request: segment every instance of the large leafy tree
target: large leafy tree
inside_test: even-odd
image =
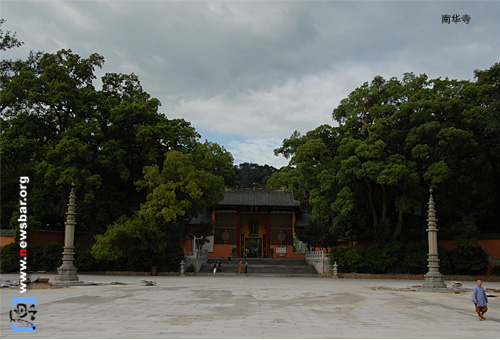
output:
[[[302,136],[295,132],[276,152],[290,157],[290,165],[267,182],[274,187],[285,185],[295,189],[309,205],[315,219],[329,221],[332,235],[357,236],[365,235],[383,242],[389,238],[405,242],[411,234],[425,231],[425,206],[428,196],[427,191],[430,186],[436,189],[440,216],[440,229],[456,232],[468,232],[480,224],[483,231],[498,230],[498,224],[491,218],[498,203],[498,192],[492,192],[499,184],[494,172],[498,170],[496,122],[498,114],[495,99],[498,87],[498,64],[487,71],[476,71],[477,82],[437,79],[430,80],[424,75],[405,74],[402,80],[377,77],[353,91],[332,113],[339,127],[321,127]]]
[[[24,62],[20,60],[16,61],[1,58],[0,63],[0,90],[3,90],[6,84],[14,73],[19,71]],[[0,51],[5,51],[17,48],[25,44],[17,38],[17,34],[9,31],[5,31],[2,27],[5,23],[5,19],[0,18]],[[3,111],[4,107],[0,107],[0,111]]]
[[[336,150],[336,137],[338,132],[330,126],[323,125],[305,135],[295,132],[290,138],[285,140],[282,147],[275,150],[276,155],[280,153],[290,158],[290,166],[282,168],[280,172],[272,176],[267,183],[268,187],[277,189],[282,188],[293,189],[295,195],[301,203],[301,209],[313,212],[314,219],[307,225],[301,229],[297,230],[297,236],[311,246],[329,246],[335,242],[334,232],[329,230],[335,217],[331,207],[332,199],[331,195],[336,195],[337,185],[333,178],[335,165],[333,161],[334,150]]]
[[[480,187],[483,196],[481,201],[485,202],[483,223],[489,226],[488,232],[500,232],[500,227],[498,221],[500,221],[500,113],[500,63],[496,63],[490,69],[484,70],[475,70],[476,82],[476,92],[473,93],[477,101],[474,109],[478,111],[478,115],[482,115],[482,119],[472,121],[475,128],[475,132],[484,162],[483,166],[486,180],[484,181],[484,185]],[[493,225],[487,221],[497,221],[496,225]]]
[[[16,209],[18,182],[19,175],[30,177],[30,215],[35,221],[31,227],[38,225],[62,226],[70,185],[74,180],[77,189],[79,225],[94,234],[103,233],[108,225],[122,215],[131,215],[145,199],[145,193],[137,192],[134,183],[141,178],[144,166],[163,163],[166,152],[174,150],[194,150],[199,135],[189,123],[181,119],[168,119],[158,111],[161,102],[145,93],[136,75],[106,74],[102,79],[102,90],[94,88],[95,70],[103,65],[105,59],[96,53],[84,59],[68,49],[54,53],[32,53],[25,61],[17,63],[2,79],[1,104],[2,216],[12,216]],[[9,219],[2,218],[2,228],[8,228]]]
[[[233,160],[231,155],[222,147],[213,143],[206,142],[197,144],[192,152],[172,151],[167,152],[162,168],[155,164],[144,168],[144,178],[136,183],[138,188],[147,190],[147,196],[138,213],[129,218],[124,216],[108,228],[104,234],[98,237],[92,251],[96,258],[104,260],[116,260],[126,255],[116,242],[125,240],[132,245],[154,249],[159,260],[165,255],[168,247],[180,247],[179,241],[186,234],[188,225],[191,219],[206,212],[207,208],[215,205],[223,199],[226,178],[231,169]]]

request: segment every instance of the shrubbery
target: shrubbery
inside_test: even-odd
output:
[[[55,243],[50,243],[43,247],[37,244],[28,244],[26,249],[27,255],[27,271],[55,271],[62,263],[62,256],[63,246],[54,242]],[[2,247],[1,253],[2,257],[1,268],[2,273],[15,272],[19,272],[20,248],[18,243],[12,243]]]
[[[134,271],[150,271],[152,267],[158,265],[158,255],[153,250],[149,248],[144,245],[140,245],[133,248],[128,249],[127,255],[128,261],[128,269]]]
[[[27,249],[27,270],[30,271],[37,271],[42,270],[43,262],[43,248],[41,245],[37,244],[28,244]]]
[[[399,257],[400,245],[393,243],[387,243],[382,245],[376,244],[373,245],[368,248],[365,253],[365,261],[368,272],[373,273],[384,273],[390,271],[395,265],[399,261]]]
[[[334,247],[329,258],[331,264],[337,262],[339,272],[376,273],[394,273],[425,274],[428,270],[427,264],[428,248],[427,243],[421,243],[404,246],[388,243],[383,245],[375,244],[364,250],[360,246],[346,247]],[[128,248],[126,257],[116,261],[98,261],[91,255],[90,248],[86,248],[76,243],[74,265],[80,272],[91,271],[119,271],[123,270],[144,271],[150,271],[152,266],[158,266],[160,271],[179,271],[180,262],[184,259],[184,252],[180,245],[172,245],[167,248],[165,253],[161,256],[144,247]],[[486,273],[488,268],[488,255],[480,246],[460,246],[448,252],[444,247],[439,246],[440,272],[444,274],[477,275]],[[39,244],[28,245],[27,250],[28,256],[27,271],[55,271],[62,263],[63,246],[57,243],[50,243],[42,248]],[[19,271],[19,252],[20,248],[18,243],[11,243],[1,248],[1,261],[0,272],[5,273]],[[492,268],[492,274],[500,275],[500,265]],[[187,272],[191,271],[188,266]]]
[[[342,247],[334,247],[330,255],[330,264],[337,262],[339,272],[378,273],[395,273],[424,274],[428,272],[428,247],[427,243],[421,243],[404,246],[399,246],[398,244],[388,243],[383,245],[377,244],[371,245],[368,249],[364,250],[359,246],[350,247],[346,248]],[[438,249],[440,263],[440,273],[445,274],[478,275],[486,273],[488,265],[488,256],[484,250],[478,246],[460,246],[448,252],[443,246],[439,246]]]
[[[450,261],[450,253],[444,246],[438,245],[439,262],[440,268],[440,273],[448,275],[449,274],[456,274],[452,265]],[[428,270],[424,271],[427,272]]]
[[[402,272],[410,274],[425,274],[428,270],[428,245],[425,243],[420,243],[416,244],[401,247],[399,263]],[[440,255],[442,253],[439,251]]]
[[[58,267],[62,266],[62,254],[64,249],[63,245],[55,242],[51,242],[44,247],[43,248],[41,264],[41,270],[48,271],[56,271]],[[31,262],[31,254],[28,260]]]
[[[96,271],[97,262],[90,253],[91,249],[89,248],[84,248],[81,244],[77,243],[74,249],[75,252],[74,265],[78,270],[83,272],[88,271]]]
[[[195,268],[194,264],[191,264],[187,267],[186,272],[191,273],[195,272]]]
[[[19,257],[20,247],[18,243],[11,243],[1,248],[1,261],[0,268],[2,273],[15,272],[19,272]]]
[[[185,257],[184,251],[180,245],[174,245],[167,247],[166,251],[161,255],[147,247],[139,246],[132,248],[123,247],[126,256],[118,260],[112,261],[98,261],[92,256],[90,248],[85,248],[78,242],[75,246],[74,264],[79,272],[94,271],[144,271],[149,272],[153,266],[158,266],[159,271],[179,271],[180,267],[180,263]],[[44,247],[38,244],[28,244],[27,251],[28,256],[27,265],[27,271],[35,272],[38,271],[49,271],[54,272],[61,266],[62,262],[63,245],[54,242],[48,244]],[[11,243],[1,248],[1,261],[0,270],[2,273],[19,272],[19,243]]]
[[[343,247],[337,247],[333,248],[330,254],[330,262],[332,266],[335,261],[338,266],[338,270],[341,272],[364,272],[364,253],[363,249],[359,246],[345,248]]]
[[[38,244],[28,244],[27,249],[27,271],[31,272],[42,271],[48,271],[55,272],[62,263],[62,255],[64,247],[60,244],[54,242],[48,244],[44,247]],[[90,249],[82,246],[77,242],[74,249],[75,253],[74,260],[74,264],[78,271],[122,270],[126,270],[126,266],[122,265],[120,261],[108,262],[101,261],[101,262],[96,261],[90,253]],[[1,254],[2,259],[0,268],[2,273],[19,272],[19,254],[20,248],[18,243],[12,243],[2,247]]]
[[[488,268],[488,255],[481,247],[477,246],[459,246],[449,252],[451,265],[455,274],[468,275],[485,274]]]
[[[160,263],[164,263],[165,265],[164,271],[180,271],[180,263],[185,259],[185,254],[183,248],[178,244],[172,244],[174,245],[169,245],[165,251],[164,255],[160,259]]]

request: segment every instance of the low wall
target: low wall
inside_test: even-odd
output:
[[[85,272],[78,272],[78,275],[97,275],[118,276],[153,276],[151,272],[145,272],[123,271],[91,271],[87,272],[83,271]],[[158,272],[156,276],[178,276],[181,274],[178,272]],[[55,272],[46,272],[43,274],[55,274]]]
[[[185,262],[186,263],[185,267],[185,271],[189,265],[192,264],[195,266],[195,271],[197,274],[204,263],[207,263],[208,258],[197,258],[199,259],[191,258],[187,258]]]
[[[323,260],[321,259],[306,259],[306,262],[314,267],[320,276],[323,272],[332,272],[333,270],[332,266],[329,263],[328,258],[324,258]]]

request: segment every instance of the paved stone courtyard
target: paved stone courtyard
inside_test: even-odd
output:
[[[129,285],[106,285],[34,290],[21,294],[17,290],[6,288],[1,290],[1,338],[8,338],[498,338],[500,333],[500,297],[491,297],[485,322],[479,322],[474,312],[470,294],[459,294],[372,289],[376,287],[404,288],[423,283],[422,281],[260,277],[174,277],[92,276],[80,275],[80,281],[109,283],[115,281],[134,283]],[[36,333],[12,333],[9,312],[12,297],[37,297]],[[156,286],[141,286],[140,279],[151,279],[157,282]],[[500,283],[483,281],[486,288],[500,288]],[[473,288],[476,282],[463,282],[465,288]],[[2,275],[3,279],[16,279],[16,275]]]

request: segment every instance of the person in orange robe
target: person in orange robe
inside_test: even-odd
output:
[[[242,269],[243,265],[241,260],[238,265],[238,271],[240,275],[242,273]]]

